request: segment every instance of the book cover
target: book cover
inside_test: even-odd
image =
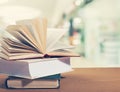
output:
[[[37,59],[32,59],[22,60],[10,61],[2,59],[0,59],[0,73],[7,74],[9,75],[7,76],[13,76],[25,78],[32,79],[43,77],[56,74],[66,72],[72,71],[72,69],[70,65],[70,57],[63,57],[59,58],[53,58]]]
[[[54,75],[48,76],[40,78],[34,79],[31,80],[31,79],[20,78],[20,77],[9,76],[6,80],[5,84],[6,88],[16,88],[16,89],[20,88],[24,89],[29,88],[34,88],[32,89],[39,88],[59,88],[60,86],[60,74],[56,74]]]

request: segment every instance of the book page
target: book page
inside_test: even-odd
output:
[[[17,25],[12,26],[14,25],[7,27],[7,31],[16,38],[24,44],[29,45],[27,46],[31,46],[35,48],[39,51],[39,47],[34,44],[27,38],[25,34],[23,34],[18,30],[20,29],[15,26]]]
[[[17,26],[18,25],[22,25],[27,27],[30,33],[35,40],[36,40],[36,38],[32,27],[31,20],[19,20],[21,21],[16,21]]]
[[[39,41],[41,41],[41,44],[43,49],[43,53],[47,52],[46,51],[46,42],[47,28],[47,20],[44,18],[39,18],[41,19],[36,18],[35,20],[32,20],[32,23],[36,31],[36,39],[39,44]]]
[[[4,59],[8,60],[9,59],[7,55],[3,53],[0,53],[0,60],[1,58]]]
[[[37,50],[27,45],[22,43],[18,40],[6,38],[3,38],[2,44],[3,43],[2,45],[5,46],[3,44],[5,43],[6,44],[10,46],[10,47],[19,48],[25,49],[28,50],[36,51]]]
[[[50,28],[49,30],[48,28],[47,35],[47,51],[51,49],[53,46],[54,48],[54,46],[59,40],[68,30],[66,29],[60,29],[54,28]]]
[[[36,58],[42,58],[43,56],[43,54],[37,53],[10,53],[6,52],[8,53],[0,53],[1,56],[0,57],[8,60],[16,60],[23,59]],[[7,54],[8,54],[8,55],[7,56]]]
[[[22,56],[22,55],[27,55],[28,54],[28,55],[32,55],[33,56],[35,54],[36,55],[36,54],[40,54],[41,56],[43,56],[42,54],[39,53],[36,53],[36,52],[15,52],[15,53],[8,52],[7,49],[4,48],[2,48],[2,53],[6,54],[8,56],[11,57],[11,56]],[[32,54],[33,54],[33,55]]]
[[[1,48],[2,46],[1,50],[4,51],[3,49],[5,49],[7,52],[12,53],[19,53],[17,52],[22,53],[20,52],[31,53],[29,52],[33,53],[36,53],[36,51],[28,49],[21,48],[19,47],[11,46],[4,42],[2,42],[2,44]]]
[[[51,56],[61,56],[74,57],[75,56],[76,57],[80,56],[79,55],[75,53],[68,50],[63,49],[65,50],[59,49],[61,50],[57,50],[52,52],[48,52],[48,55]]]
[[[55,42],[57,43],[55,44],[50,48],[47,49],[48,52],[51,52],[55,50],[64,49],[73,49],[75,47],[67,44],[61,43],[63,42],[57,41],[59,42]]]
[[[33,23],[32,25],[32,20],[20,20],[22,21],[17,21],[16,24],[19,25],[23,25],[27,27],[30,33],[35,40],[37,45],[38,45],[38,48],[40,52],[43,52],[43,46],[42,48],[41,38],[37,40],[38,36],[38,33],[36,32],[36,28],[35,30]]]
[[[24,53],[19,55],[19,52],[18,54],[14,56],[14,55],[9,58],[11,60],[26,59],[33,58],[42,58],[43,56],[43,54],[37,53]]]
[[[22,25],[26,25],[28,27],[29,31],[36,41],[40,48],[39,48],[43,54],[45,52],[46,44],[46,38],[47,24],[46,19],[34,18],[36,19],[26,20],[17,21],[16,24]]]

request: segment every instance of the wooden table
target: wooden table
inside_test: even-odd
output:
[[[85,68],[81,69],[82,68],[78,69],[74,69],[74,71],[67,73],[62,74],[63,77],[65,77],[61,79],[61,84],[59,85],[61,85],[59,89],[25,89],[27,90],[23,89],[5,89],[3,84],[4,82],[5,76],[1,75],[0,76],[0,92],[120,92],[120,68]]]

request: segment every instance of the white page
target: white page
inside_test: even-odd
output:
[[[47,30],[47,51],[57,43],[55,42],[58,42],[61,37],[69,30],[65,29],[61,29],[55,28],[50,28],[48,29]]]
[[[36,39],[34,33],[33,29],[32,28],[30,20],[20,20],[22,21],[17,21],[16,24],[19,25],[23,25],[28,26],[26,27],[30,30],[29,31],[33,37],[35,39]]]
[[[50,47],[52,48],[48,48],[47,51],[50,52],[54,51],[55,50],[64,49],[62,50],[67,49],[73,49],[75,47],[67,44],[65,44],[59,41],[57,42],[52,46]]]
[[[23,49],[36,51],[37,50],[29,46],[22,43],[18,40],[6,38],[4,38],[4,40],[2,42],[3,46],[5,46],[4,43],[9,45],[10,47],[14,47],[15,46],[17,48],[23,48]]]
[[[46,31],[45,27],[46,29],[46,24],[44,19],[34,18],[36,19],[27,20],[17,21],[16,24],[23,25],[27,26],[29,30],[29,31],[36,41],[39,47],[41,53],[42,51],[44,54],[45,50],[45,46],[46,47],[45,42],[46,34],[45,35]]]

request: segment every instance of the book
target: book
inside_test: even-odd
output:
[[[45,77],[34,79],[30,80],[32,79],[27,79],[18,77],[10,76],[6,79],[5,84],[6,88],[16,88],[16,89],[20,88],[24,89],[29,88],[59,88],[60,86],[60,78],[61,78],[60,74],[57,74],[53,75]]]
[[[31,58],[40,58],[47,57],[64,56],[80,56],[77,54],[72,52],[71,49],[74,47],[67,44],[62,43],[60,40],[60,39],[67,31],[67,29],[61,29],[51,28],[47,28],[47,20],[44,18],[34,18],[36,19],[23,20],[17,21],[15,25],[9,25],[6,29],[6,31],[12,35],[14,37],[3,37],[3,39],[1,43],[1,47],[2,47],[0,55],[1,58],[9,60],[17,60]]]
[[[52,75],[66,72],[72,71],[72,69],[70,65],[70,57],[60,57],[62,58],[58,57],[60,58],[51,58],[37,59],[33,59],[17,60],[11,61],[3,59],[0,59],[0,73],[3,74],[7,74],[9,76],[14,76],[24,78],[30,79],[34,79],[43,77]]]

